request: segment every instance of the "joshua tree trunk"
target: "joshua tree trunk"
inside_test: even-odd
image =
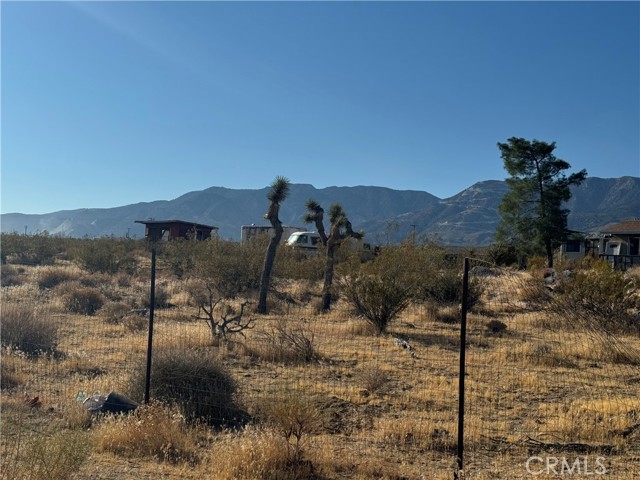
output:
[[[334,274],[334,245],[332,245],[327,248],[325,268],[325,275],[323,288],[322,305],[322,311],[325,312],[329,311],[330,309],[332,298],[333,272]]]
[[[257,312],[263,314],[267,314],[267,298],[270,282],[272,270],[278,245],[282,238],[283,230],[281,223],[272,221],[275,232],[274,236],[271,238],[266,252],[260,285],[259,300],[257,308]]]
[[[279,219],[279,211],[280,203],[287,197],[290,184],[288,179],[284,177],[277,177],[271,185],[271,189],[267,197],[271,202],[268,212],[264,215],[265,219],[269,220],[274,230],[274,234],[270,240],[265,256],[263,271],[260,284],[259,299],[257,307],[257,312],[261,314],[266,314],[268,310],[267,305],[267,300],[272,270],[275,259],[277,248],[281,240],[283,233],[282,223]]]

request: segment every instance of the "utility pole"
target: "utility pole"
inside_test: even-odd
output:
[[[413,228],[412,239],[414,245],[416,242],[416,229],[417,225],[416,224],[412,224],[410,226]]]

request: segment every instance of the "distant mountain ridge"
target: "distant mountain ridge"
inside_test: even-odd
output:
[[[395,190],[383,187],[367,186],[316,188],[308,184],[292,184],[289,196],[281,205],[280,218],[285,225],[305,227],[302,221],[306,200],[313,198],[327,210],[332,203],[341,203],[356,230],[364,230],[369,241],[376,243],[398,242],[414,234],[419,238],[432,238],[446,245],[469,246],[482,246],[490,244],[494,239],[495,230],[500,220],[497,208],[508,187],[504,181],[489,180],[479,182],[451,197],[442,199],[423,191]],[[175,199],[146,202],[111,208],[67,210],[38,215],[14,213],[0,215],[0,228],[2,232],[25,232],[25,225],[29,234],[43,231],[75,237],[96,237],[108,235],[142,237],[144,226],[133,222],[150,218],[159,219],[177,219],[216,226],[222,239],[239,240],[242,224],[267,224],[263,217],[268,205],[266,197],[269,188],[257,189],[230,189],[222,187],[212,187],[204,190],[189,192]],[[640,216],[640,177],[627,177],[615,178],[590,177],[581,185],[572,189],[572,198],[565,206],[570,209],[569,226],[573,230],[591,232],[609,223]]]

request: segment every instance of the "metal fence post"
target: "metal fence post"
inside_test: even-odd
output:
[[[150,381],[152,357],[153,333],[153,328],[155,304],[155,284],[156,262],[156,242],[152,239],[151,275],[150,298],[149,316],[148,335],[147,355],[144,400],[144,404],[148,404],[150,399]]]
[[[464,476],[464,464],[463,460],[464,452],[464,416],[465,398],[466,348],[467,312],[468,296],[469,258],[465,257],[463,271],[462,297],[461,314],[460,339],[459,390],[458,415],[457,461],[457,470],[453,478],[457,480]]]

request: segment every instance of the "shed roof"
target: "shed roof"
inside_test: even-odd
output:
[[[640,219],[633,219],[631,220],[627,220],[614,224],[610,224],[603,228],[602,233],[615,234],[640,234]]]
[[[186,225],[192,227],[203,229],[213,229],[217,230],[218,227],[181,220],[160,220],[151,219],[147,220],[136,220],[135,223],[139,223],[144,224],[148,226],[164,226],[174,224]]]

